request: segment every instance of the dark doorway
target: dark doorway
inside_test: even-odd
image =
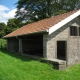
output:
[[[57,59],[66,60],[66,50],[67,46],[66,41],[57,41]]]

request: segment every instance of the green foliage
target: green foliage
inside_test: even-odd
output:
[[[79,9],[80,7],[80,0],[20,0],[16,3],[17,5],[17,10],[16,14],[17,12],[16,17],[21,19],[22,20],[31,20],[36,21],[46,18],[56,15],[64,13],[75,9]]]
[[[4,23],[0,23],[0,31],[4,29],[6,26],[6,24]]]
[[[9,19],[7,23],[7,27],[8,25],[7,30],[9,32],[11,32],[19,28],[20,27],[24,26],[23,25],[22,21],[18,19],[14,18],[10,19]]]
[[[5,23],[0,23],[0,37],[2,37],[6,34],[4,29],[7,27]]]
[[[5,48],[6,47],[5,43],[6,45],[6,40],[4,39],[0,39],[0,48]]]
[[[4,23],[0,23],[0,38],[6,35],[19,28],[23,26],[24,25],[26,24],[24,23],[20,20],[15,18],[11,18],[13,19],[9,19],[7,23],[7,25]]]
[[[80,64],[78,64],[68,68],[64,71],[60,71],[53,69],[52,65],[44,63],[41,62],[33,59],[28,58],[21,56],[18,54],[12,53],[5,50],[0,50],[0,80],[77,80],[75,79],[79,80],[80,78]]]
[[[8,25],[4,30],[6,34],[6,35],[13,31],[12,28],[11,29]]]

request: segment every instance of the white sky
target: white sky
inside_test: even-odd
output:
[[[16,8],[14,8],[11,10],[7,7],[3,5],[0,5],[0,22],[2,22],[7,23],[8,19],[13,18],[14,18],[16,10]]]

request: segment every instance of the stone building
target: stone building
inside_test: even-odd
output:
[[[36,22],[26,25],[9,34],[3,37],[6,39],[7,39],[7,50],[14,52],[17,52],[25,54],[35,55],[43,57],[49,60],[61,60],[66,61],[66,65],[69,66],[80,62],[80,10],[76,10],[63,14],[51,17],[52,18],[49,18]]]

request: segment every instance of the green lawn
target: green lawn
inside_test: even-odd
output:
[[[68,68],[64,71],[60,71],[53,69],[53,66],[49,64],[40,62],[40,61],[24,57],[23,57],[18,54],[12,53],[5,50],[0,49],[0,80],[80,80],[80,64],[78,64],[74,66]],[[6,40],[0,39],[0,45],[1,43],[3,47],[5,43],[6,45]]]
[[[12,53],[4,50],[0,50],[0,80],[79,80],[80,78],[80,64],[76,65],[66,69],[65,71],[60,71],[53,69],[52,65],[44,63],[41,62],[36,60],[20,56],[19,54]]]

